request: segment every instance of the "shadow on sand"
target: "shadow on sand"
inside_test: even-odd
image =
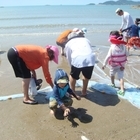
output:
[[[114,106],[120,102],[120,100],[117,95],[113,95],[102,93],[93,89],[92,90],[88,90],[87,95],[83,98],[85,98],[90,101],[102,106]],[[81,92],[79,91],[77,91],[77,93],[79,96]]]
[[[38,104],[48,104],[49,102],[49,100],[46,100],[45,96],[46,98],[46,95],[44,94],[37,94],[37,95],[33,97],[36,102],[37,100]]]
[[[73,107],[70,107],[71,113],[66,117],[63,116],[63,112],[64,113],[62,109],[58,108],[55,113],[55,118],[61,120],[67,119],[71,122],[71,126],[73,127],[77,127],[79,124],[74,120],[75,118],[80,119],[78,120],[82,123],[90,123],[93,119],[94,118],[90,115],[86,113],[87,110],[83,108],[74,109]]]

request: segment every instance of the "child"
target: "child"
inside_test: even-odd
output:
[[[109,41],[111,42],[111,46],[105,59],[103,65],[102,69],[104,69],[108,62],[110,66],[110,70],[111,82],[112,82],[111,86],[114,87],[115,87],[114,78],[115,80],[115,74],[117,73],[118,78],[120,81],[120,90],[116,92],[118,93],[116,94],[124,95],[124,84],[123,75],[124,77],[125,64],[127,60],[128,52],[126,47],[125,44],[127,43],[122,40],[123,36],[121,35],[120,35],[119,31],[112,31],[110,34],[110,36]]]
[[[82,99],[74,93],[71,89],[69,85],[69,80],[66,72],[62,69],[57,69],[55,74],[54,85],[53,89],[53,93],[51,97],[49,97],[49,106],[51,110],[51,114],[54,114],[57,108],[57,105],[61,106],[60,107],[64,112],[64,117],[68,116],[70,112],[69,106],[70,107],[72,105],[73,101],[70,96],[71,95],[73,96],[78,100]]]

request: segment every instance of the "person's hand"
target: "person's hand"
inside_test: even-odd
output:
[[[69,115],[70,111],[69,107],[68,109],[67,107],[64,112],[63,116],[66,117]]]
[[[77,100],[81,100],[81,97],[79,96],[77,96]]]
[[[35,70],[32,70],[32,77],[36,79],[37,79],[36,73]]]
[[[54,86],[52,82],[50,85],[53,89],[53,85]]]

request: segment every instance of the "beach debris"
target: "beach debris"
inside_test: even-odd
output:
[[[84,140],[90,140],[84,136],[81,136],[81,139]]]

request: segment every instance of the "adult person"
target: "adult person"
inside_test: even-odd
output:
[[[69,80],[70,80],[70,85],[71,89],[75,92],[75,88],[76,80],[80,79],[79,78],[80,73],[82,72],[83,77],[83,81],[82,94],[81,96],[86,96],[87,94],[87,87],[88,83],[91,78],[95,63],[95,56],[92,50],[92,48],[91,44],[89,40],[83,36],[78,36],[71,39],[66,43],[65,48],[66,57],[69,63],[71,68]]]
[[[58,63],[58,59],[59,51],[57,47],[55,46],[51,46],[49,45],[44,48],[40,46],[30,45],[17,45],[17,46],[10,48],[7,54],[8,59],[12,66],[16,77],[18,77],[22,78],[22,86],[24,95],[23,102],[23,103],[32,105],[37,104],[37,102],[31,99],[28,94],[29,84],[30,80],[32,76],[36,78],[36,74],[35,69],[37,69],[41,66],[44,74],[44,76],[48,84],[53,88],[53,84],[51,76],[49,70],[49,61],[53,61],[52,60],[56,63]]]
[[[61,55],[65,56],[63,55],[65,55],[64,52],[64,48],[67,40],[67,36],[73,31],[69,29],[64,31],[58,36],[58,37],[56,41],[56,44],[61,47]]]
[[[115,12],[116,12],[116,14],[122,17],[122,23],[120,28],[120,32],[124,29],[129,27],[134,24],[134,22],[131,16],[128,12],[121,10],[123,9],[118,8]],[[125,40],[127,43],[129,36],[129,35],[127,31],[124,33]]]
[[[65,46],[66,42],[67,44],[68,39],[68,35],[73,32],[73,33],[79,31],[79,30],[83,32],[84,35],[87,31],[86,28],[82,28],[82,30],[79,29],[79,28],[75,28],[71,30],[70,29],[63,31],[58,37],[56,41],[56,44],[61,47],[61,55],[64,56],[65,56],[64,50]],[[75,35],[77,35],[76,33]]]

